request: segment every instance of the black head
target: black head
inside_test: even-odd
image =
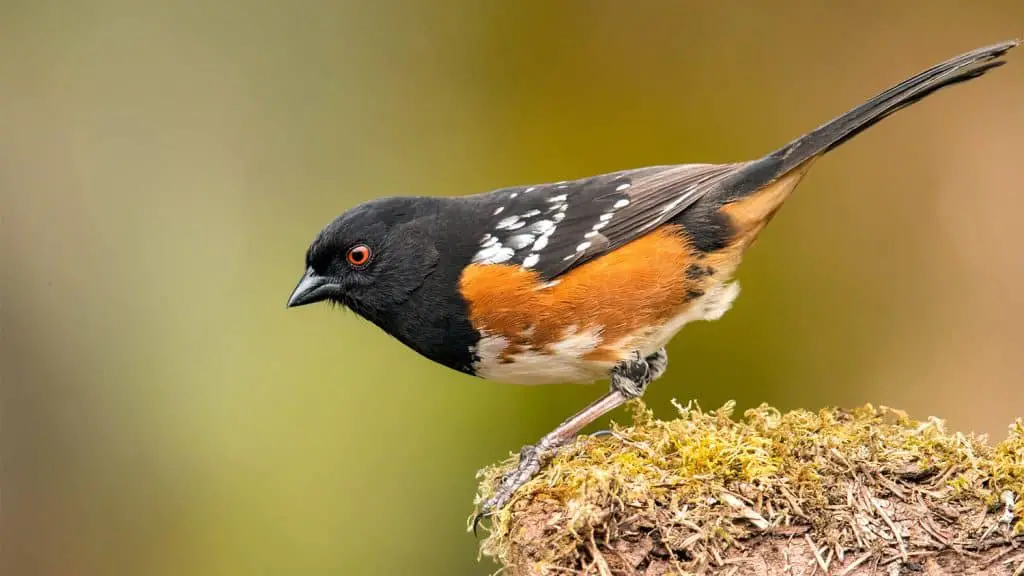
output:
[[[434,242],[436,223],[436,207],[433,199],[397,197],[376,200],[362,204],[340,215],[322,230],[307,250],[305,273],[288,300],[288,306],[293,307],[325,301],[331,301],[345,306],[377,324],[384,324],[435,269],[438,259],[438,252]]]

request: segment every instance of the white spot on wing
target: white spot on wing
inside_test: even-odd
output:
[[[552,216],[552,220],[557,223],[562,221],[565,217],[565,213],[563,212],[558,212]]]
[[[604,214],[603,214],[599,217],[600,221],[605,222],[606,222],[612,219],[614,215],[613,213],[606,213]]]
[[[533,251],[538,251],[542,250],[547,246],[549,237],[548,235],[543,235],[537,239],[532,248]]]
[[[628,189],[632,186],[631,185],[630,183],[623,183],[616,187],[615,190],[620,192]]]
[[[496,226],[498,230],[509,228],[513,225],[519,220],[518,216],[513,215],[505,218],[498,222]]]
[[[516,230],[525,226],[525,221],[519,220],[512,224],[507,227],[509,230]]]
[[[592,238],[598,235],[600,233],[596,231],[590,231],[584,234],[584,238]]]
[[[597,231],[607,226],[608,222],[606,221],[602,221],[592,226],[592,230]]]
[[[563,194],[562,194],[560,195],[559,195],[548,198],[548,202],[555,204],[561,203],[567,199],[567,195]]]
[[[523,268],[530,268],[537,264],[539,260],[539,255],[535,253],[531,253],[524,259],[523,264]]]
[[[533,209],[526,212],[521,215],[522,218],[531,218],[541,214],[541,210]]]
[[[576,247],[576,252],[583,252],[591,246],[591,242],[587,241],[580,244]]]
[[[500,206],[494,211],[493,215],[497,216],[503,212],[505,208],[504,206]]]
[[[630,201],[629,199],[621,199],[614,204],[613,208],[616,209],[620,209],[625,207],[629,205]]]
[[[532,234],[519,234],[510,237],[506,240],[505,244],[515,250],[520,250],[533,243],[535,238]]]
[[[516,192],[512,192],[509,198],[511,199],[515,199],[518,195],[518,193]]]
[[[514,256],[514,250],[498,243],[478,251],[472,260],[476,263],[483,264],[494,264],[504,262],[510,259]]]
[[[541,234],[547,234],[555,228],[555,224],[550,220],[540,220],[530,225],[529,232]]]
[[[511,259],[514,255],[514,252],[511,248],[503,247],[499,250],[498,254],[493,257],[489,263],[499,263],[507,261]]]

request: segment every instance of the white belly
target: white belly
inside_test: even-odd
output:
[[[524,351],[508,355],[508,361],[501,358],[509,343],[505,336],[484,334],[475,349],[479,359],[474,367],[477,375],[487,379],[518,384],[587,383],[606,378],[617,362],[627,358],[636,350],[646,357],[664,346],[688,323],[695,320],[717,320],[729,309],[739,292],[739,283],[733,282],[720,285],[695,301],[686,310],[661,325],[612,343],[605,343],[602,338],[602,327],[596,327],[581,332],[572,327],[561,340],[544,351]],[[589,360],[584,357],[601,346],[606,346],[616,350],[620,357],[615,361],[601,361]]]

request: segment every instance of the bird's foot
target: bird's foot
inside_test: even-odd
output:
[[[659,379],[666,371],[668,363],[667,353],[664,347],[663,347],[645,358],[649,368],[651,381]]]
[[[667,365],[667,355],[663,349],[660,350],[645,358],[641,357],[639,351],[634,351],[633,358],[622,361],[612,369],[610,383],[612,390],[619,392],[628,399],[642,397],[648,384],[663,373]]]
[[[516,468],[504,474],[500,483],[494,494],[484,503],[472,520],[472,529],[475,536],[477,528],[482,519],[490,516],[505,506],[516,492],[539,472],[544,462],[549,461],[559,447],[550,442],[546,438],[537,444],[524,446],[521,450],[518,464]]]
[[[635,398],[643,394],[647,385],[651,382],[661,377],[667,369],[668,359],[666,349],[663,347],[639,361],[639,352],[634,352],[634,359],[625,362],[613,372],[611,389],[620,391],[629,398]],[[612,429],[604,429],[593,432],[590,436],[596,438],[613,435]],[[638,364],[647,363],[647,375],[645,380],[643,367]],[[630,376],[639,378],[635,382]]]

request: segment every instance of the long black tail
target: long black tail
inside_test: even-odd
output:
[[[806,162],[839,146],[893,113],[922,99],[945,87],[975,78],[1005,63],[1001,58],[1006,52],[1020,44],[1020,40],[1011,40],[971,51],[936,65],[886,90],[857,107],[835,118],[759,160],[752,162],[722,183],[720,200],[727,202],[745,197],[789,173]]]
[[[1020,44],[1018,39],[974,50],[941,63],[894,86],[848,112],[830,121],[790,144],[792,151],[789,155],[796,165],[813,156],[833,149],[895,112],[920,100],[943,88],[978,77],[992,69],[1005,64],[1005,60],[999,60],[1005,53]]]

